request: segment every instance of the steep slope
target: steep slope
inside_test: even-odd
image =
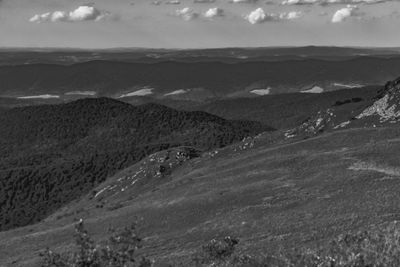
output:
[[[363,128],[376,127],[397,126],[400,116],[400,78],[386,83],[386,85],[376,92],[375,96],[366,101],[362,101],[358,98],[353,98],[342,101],[338,101],[332,106],[326,109],[322,109],[317,112],[305,120],[300,126],[292,128],[285,133],[286,138],[291,138],[297,136],[312,136],[325,131],[329,131],[346,128],[350,128],[365,127]]]
[[[152,104],[137,107],[107,98],[87,99],[60,105],[50,105],[10,109],[0,113],[0,230],[33,223],[41,219],[52,211],[86,192],[115,172],[134,163],[153,152],[177,146],[187,145],[203,150],[224,146],[260,132],[272,129],[255,122],[230,121],[202,112],[186,112],[174,110],[163,106]]]
[[[396,123],[399,121],[400,113],[400,77],[398,79],[388,82],[385,86],[380,92],[375,102],[354,118],[360,123],[358,124],[364,124],[364,125],[372,123],[376,125],[390,123]]]
[[[122,227],[138,220],[144,241],[146,254],[158,262],[170,262],[179,259],[185,262],[205,242],[216,236],[234,235],[240,239],[240,250],[249,253],[262,253],[270,255],[289,248],[313,247],[349,230],[357,230],[372,225],[398,220],[400,215],[398,211],[400,180],[398,153],[400,147],[399,138],[400,131],[398,127],[345,129],[294,142],[290,139],[273,145],[269,141],[275,133],[260,135],[254,143],[246,140],[236,145],[198,155],[189,153],[179,161],[175,156],[180,152],[188,152],[185,148],[155,154],[115,175],[87,196],[65,207],[39,224],[0,233],[0,265],[36,266],[40,249],[49,246],[58,251],[67,250],[72,240],[73,222],[81,218],[85,220],[88,229],[98,239],[103,239],[109,226]],[[173,159],[177,165],[164,175],[158,175],[160,165],[172,163],[165,158]]]

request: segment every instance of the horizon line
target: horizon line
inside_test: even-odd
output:
[[[301,46],[234,46],[218,47],[196,48],[168,48],[146,47],[123,47],[96,48],[76,47],[50,47],[42,46],[44,47],[34,46],[3,46],[5,47],[0,46],[0,51],[9,50],[24,50],[28,51],[37,50],[51,50],[66,51],[70,50],[91,51],[100,51],[123,50],[153,50],[176,51],[203,50],[215,50],[238,49],[281,49],[316,48],[322,48],[353,49],[400,49],[400,46],[349,46],[327,45],[305,45]]]

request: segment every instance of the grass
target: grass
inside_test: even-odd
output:
[[[104,198],[104,209],[96,208],[97,201],[84,198],[69,205],[39,224],[0,233],[0,266],[10,266],[14,260],[18,266],[36,266],[38,249],[50,247],[60,251],[68,250],[74,229],[72,222],[77,215],[73,212],[84,206],[86,211],[80,214],[95,240],[101,240],[110,224],[117,228],[124,228],[128,222],[138,219],[141,226],[141,235],[145,238],[143,252],[156,261],[176,262],[190,260],[192,254],[216,236],[230,236],[240,239],[234,253],[262,257],[266,253],[271,256],[290,251],[295,248],[308,247],[319,256],[325,255],[319,250],[342,233],[353,233],[370,226],[400,220],[398,205],[400,201],[400,180],[398,176],[392,176],[372,170],[350,170],[350,166],[360,161],[382,166],[399,167],[400,129],[393,128],[377,129],[356,129],[330,133],[314,138],[275,145],[266,145],[259,139],[253,148],[239,151],[228,147],[212,157],[201,157],[188,162],[177,169],[167,178],[151,178],[148,184],[137,184],[123,192]],[[110,205],[123,201],[124,207],[114,210],[107,209]],[[57,220],[57,214],[72,214]],[[139,164],[131,170],[134,175],[139,169]],[[117,181],[121,176],[115,175],[109,181]],[[129,201],[128,196],[135,197]]]
[[[148,267],[157,265],[172,266],[215,266],[224,267],[232,266],[243,267],[247,266],[256,267],[260,266],[293,267],[377,267],[381,266],[394,267],[400,266],[400,225],[397,221],[385,226],[375,227],[367,231],[367,230],[344,234],[333,240],[327,245],[319,249],[306,249],[286,251],[276,255],[265,253],[261,255],[249,255],[238,252],[239,239],[229,236],[213,239],[203,246],[192,258],[185,262],[165,263],[161,262],[155,263],[147,258],[137,255],[137,251],[142,248],[142,239],[138,237],[135,224],[120,231],[111,230],[111,235],[105,244],[96,244],[84,227],[83,222],[79,221],[75,226],[76,249],[72,252],[66,252],[59,254],[49,249],[42,253],[42,267],[125,267],[129,266]]]
[[[112,229],[110,230],[111,234],[108,240],[105,244],[95,243],[88,232],[85,228],[82,220],[75,224],[75,238],[76,246],[75,250],[61,253],[55,252],[48,248],[41,255],[43,259],[42,264],[43,267],[125,267],[129,266],[144,267],[148,267],[152,266],[152,262],[144,257],[137,256],[136,254],[137,250],[141,248],[141,243],[142,239],[136,234],[136,226],[134,225],[119,231]]]

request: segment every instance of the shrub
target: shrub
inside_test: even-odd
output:
[[[221,240],[214,239],[204,246],[199,256],[193,260],[199,266],[217,266],[221,267],[228,266],[253,267],[257,266],[280,267],[396,267],[400,266],[400,223],[393,223],[385,227],[375,227],[368,231],[361,231],[354,233],[348,233],[340,236],[329,243],[328,245],[316,250],[306,249],[287,251],[283,254],[277,255],[260,255],[256,257],[238,253],[235,248],[238,243],[236,238],[227,237]]]
[[[394,223],[384,228],[379,227],[368,231],[362,231],[355,233],[351,233],[340,236],[331,242],[328,247],[317,251],[307,250],[295,255],[289,256],[289,266],[295,266],[342,267],[373,267],[384,266],[395,267],[400,266],[400,229],[398,224]]]
[[[213,239],[205,245],[202,248],[201,252],[193,258],[193,263],[198,266],[245,266],[252,267],[263,266],[259,261],[252,257],[248,255],[237,254],[235,247],[239,244],[239,240],[230,236],[227,236],[221,239],[217,238]]]
[[[97,244],[93,241],[91,237],[85,228],[82,219],[75,226],[75,240],[77,247],[76,251],[59,254],[47,248],[41,255],[43,259],[42,267],[132,267],[148,267],[152,266],[152,262],[144,257],[139,257],[136,255],[136,251],[141,248],[141,239],[136,232],[136,226],[134,225],[121,231],[111,230],[111,236],[105,245]]]

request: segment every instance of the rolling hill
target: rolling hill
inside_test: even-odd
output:
[[[36,106],[10,109],[0,112],[0,229],[3,230],[36,222],[63,205],[87,192],[115,172],[133,164],[151,153],[172,147],[187,145],[203,151],[227,145],[263,131],[273,129],[256,122],[230,121],[202,112],[189,112],[179,111],[155,104],[149,104],[137,107],[107,98],[77,100],[66,104]]]
[[[251,145],[246,141],[229,147],[200,155],[184,156],[181,161],[174,159],[177,154],[190,155],[187,150],[170,150],[155,154],[113,176],[87,196],[59,210],[39,224],[0,233],[0,265],[35,266],[39,263],[38,252],[48,246],[58,251],[65,251],[71,245],[74,221],[81,218],[85,220],[87,227],[96,239],[103,239],[108,226],[123,227],[138,220],[145,245],[144,253],[157,262],[187,262],[200,246],[216,236],[234,235],[240,239],[240,250],[248,253],[272,255],[281,251],[302,247],[313,247],[327,243],[330,239],[348,231],[355,231],[399,219],[398,207],[399,197],[398,127],[338,130],[304,140],[290,139],[273,144],[269,142],[270,134],[260,137]],[[176,164],[163,174],[158,171],[163,164]]]

